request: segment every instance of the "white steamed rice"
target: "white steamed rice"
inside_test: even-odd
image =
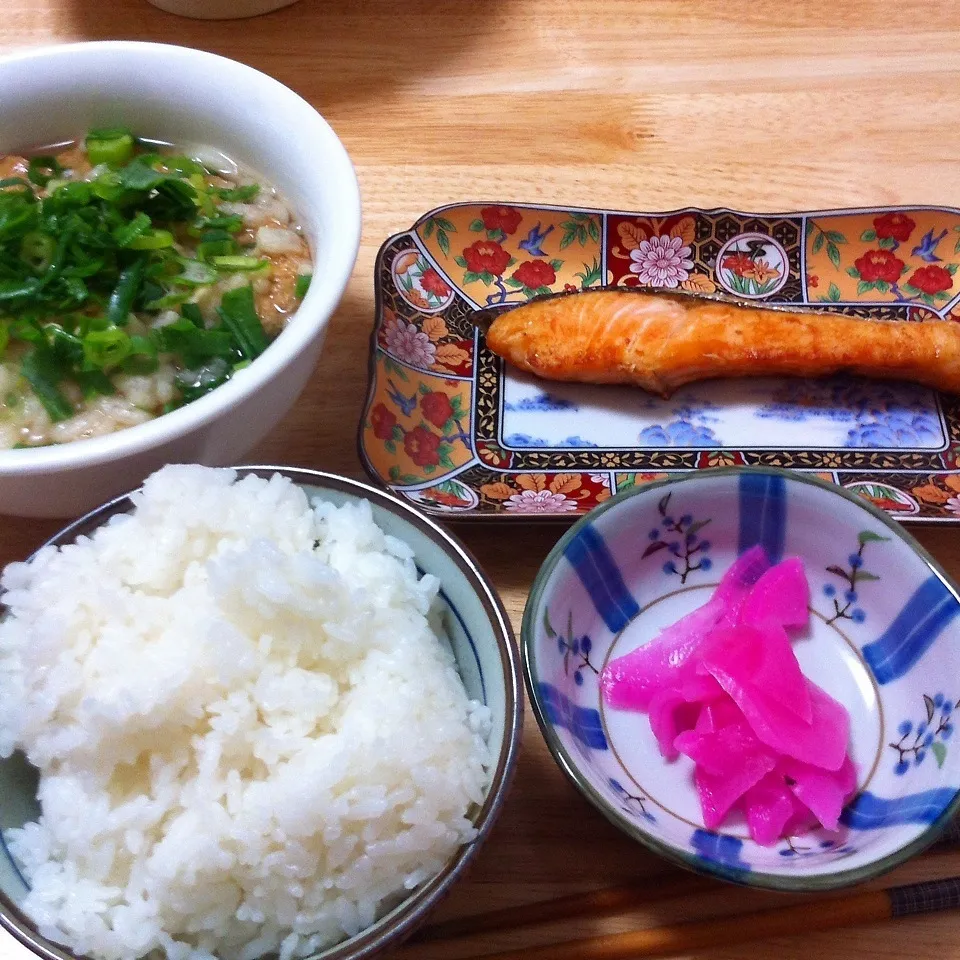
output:
[[[418,577],[410,549],[374,524],[369,505],[310,504],[301,489],[281,477],[236,479],[234,471],[173,465],[149,478],[130,515],[120,516],[74,545],[42,550],[31,563],[7,566],[0,583],[11,615],[0,625],[0,757],[21,749],[40,771],[40,821],[6,833],[9,846],[32,888],[23,906],[43,935],[91,957],[122,960],[148,955],[176,960],[250,960],[277,950],[283,960],[308,955],[361,930],[441,868],[476,832],[467,816],[483,799],[489,779],[489,712],[468,698],[442,636],[435,601],[439,584],[433,576]]]

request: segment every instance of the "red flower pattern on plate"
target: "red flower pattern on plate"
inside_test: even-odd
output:
[[[425,494],[425,499],[436,504],[447,506],[463,506],[469,502],[454,494],[442,491],[436,491],[432,490]]]
[[[393,429],[397,422],[395,415],[382,403],[378,403],[373,409],[371,413],[371,423],[375,437],[382,440],[387,440],[391,438]]]
[[[424,290],[441,299],[445,298],[450,294],[451,290],[449,286],[443,279],[435,268],[431,267],[422,273],[419,279],[420,284]]]
[[[493,206],[480,209],[480,214],[485,229],[489,231],[501,231],[509,236],[515,233],[522,219],[522,214],[514,208],[509,206]]]
[[[898,281],[905,263],[889,251],[876,249],[866,251],[863,255],[855,260],[854,264],[862,280],[869,283],[880,281],[894,284]]]
[[[875,218],[873,222],[876,235],[878,240],[890,239],[900,242],[906,242],[917,225],[914,220],[902,213],[891,212]]]
[[[535,290],[541,287],[552,285],[556,280],[556,273],[552,265],[540,259],[535,259],[521,264],[512,274],[512,278],[522,284],[529,289]]]
[[[740,252],[723,257],[721,264],[722,269],[726,269],[738,276],[745,277],[754,270],[754,262],[748,254]]]
[[[463,250],[463,256],[469,270],[474,273],[489,273],[499,277],[510,263],[511,255],[497,241],[479,240]]]
[[[453,408],[447,395],[441,392],[434,391],[421,396],[420,405],[425,419],[438,428],[442,428],[450,419],[453,415]]]
[[[908,281],[909,285],[928,295],[933,295],[950,289],[953,283],[953,277],[946,269],[935,264],[931,264],[917,269],[910,277]]]
[[[438,465],[440,461],[439,450],[440,438],[422,426],[418,426],[404,435],[404,451],[416,465],[423,467]]]

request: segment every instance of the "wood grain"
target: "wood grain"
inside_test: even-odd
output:
[[[365,389],[366,350],[373,312],[372,265],[380,241],[432,206],[465,199],[499,199],[662,211],[684,205],[736,205],[766,212],[891,203],[960,204],[960,174],[953,126],[960,100],[960,6],[948,0],[887,2],[808,0],[794,4],[709,3],[704,0],[617,0],[580,4],[557,0],[308,0],[253,21],[199,23],[159,12],[140,0],[6,0],[0,20],[0,52],[46,43],[86,39],[139,39],[189,44],[245,61],[278,77],[314,103],[340,133],[356,163],[364,198],[363,245],[352,282],[332,325],[323,359],[297,408],[248,460],[312,466],[361,477],[353,436]],[[516,783],[499,823],[468,879],[459,885],[435,919],[587,890],[671,870],[663,862],[626,840],[578,795],[559,772],[529,717]],[[818,933],[711,953],[718,960],[768,956],[784,960],[960,956],[960,915],[943,915],[855,930]],[[492,577],[518,629],[528,585],[561,528],[531,527],[506,545],[497,524],[456,527]],[[549,934],[580,937],[728,912],[744,899],[739,890],[727,888],[683,907],[659,905],[629,918],[576,922]],[[534,931],[418,948],[421,960],[434,960],[526,946],[544,933]],[[59,524],[7,519],[0,521],[0,563],[24,557]],[[912,529],[953,575],[960,576],[960,539],[954,529]],[[960,853],[939,853],[897,871],[900,882],[960,873]]]

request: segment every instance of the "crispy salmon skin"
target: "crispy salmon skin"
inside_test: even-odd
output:
[[[610,290],[595,290],[534,300],[496,316],[486,334],[487,345],[512,365],[546,379],[592,383],[632,384],[665,397],[682,385],[699,380],[751,376],[821,377],[844,371],[876,378],[912,381],[949,393],[960,394],[960,324],[953,321],[891,322],[834,314],[745,306],[691,295]]]

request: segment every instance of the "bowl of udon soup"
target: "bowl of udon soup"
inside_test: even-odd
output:
[[[97,42],[38,49],[0,59],[0,87],[13,93],[0,101],[0,513],[27,516],[72,516],[137,485],[148,473],[167,462],[233,463],[267,434],[295,404],[316,366],[329,320],[350,277],[359,244],[360,206],[357,178],[341,141],[313,107],[283,84],[245,65],[203,51],[151,43]]]
[[[455,538],[396,497],[351,480],[306,469],[170,465],[150,475],[138,491],[116,499],[70,525],[24,562],[8,565],[0,579],[0,926],[45,960],[365,960],[406,938],[463,873],[486,839],[503,804],[518,753],[523,707],[518,662],[508,618],[481,569]]]

